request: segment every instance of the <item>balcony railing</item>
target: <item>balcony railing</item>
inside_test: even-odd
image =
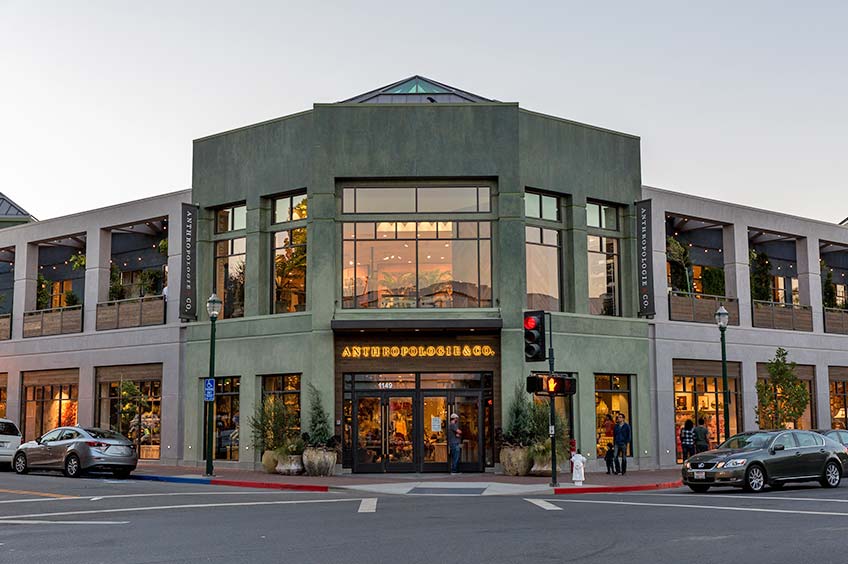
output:
[[[23,338],[76,333],[82,332],[83,320],[83,309],[82,304],[66,307],[24,312],[23,321]]]
[[[165,324],[165,309],[166,301],[164,296],[160,295],[98,303],[96,313],[96,331],[159,325]]]
[[[12,317],[11,313],[7,314],[0,315],[0,341],[5,340],[11,339],[11,327]]]
[[[825,332],[839,334],[848,335],[848,310],[837,308],[824,308]]]
[[[812,312],[811,306],[754,300],[752,303],[753,327],[800,331],[813,331]]]
[[[670,319],[674,321],[684,321],[715,324],[715,313],[722,304],[729,313],[729,325],[739,325],[739,308],[738,299],[712,295],[673,291],[669,295],[669,305]]]

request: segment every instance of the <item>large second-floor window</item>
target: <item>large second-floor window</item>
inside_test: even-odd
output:
[[[245,279],[246,258],[245,249],[245,237],[234,238],[215,242],[215,265],[214,290],[223,302],[222,319],[244,317]]]
[[[306,311],[306,291],[307,241],[306,228],[299,228],[288,231],[279,231],[274,234],[274,256],[273,269],[274,313],[284,313]]]
[[[526,226],[525,232],[526,275],[527,291],[527,307],[534,310],[561,311],[560,276],[560,238],[557,230],[533,226]]]
[[[591,314],[615,316],[620,315],[619,306],[619,262],[618,239],[589,235],[587,240],[588,248],[588,267],[589,309]]]
[[[405,222],[369,222],[345,223],[343,229],[343,308],[467,308],[492,307],[491,276],[491,235],[489,222],[465,221],[409,221]]]

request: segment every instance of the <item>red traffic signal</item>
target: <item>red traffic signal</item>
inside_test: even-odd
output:
[[[532,311],[524,313],[524,320],[525,362],[537,362],[547,360],[547,352],[545,346],[545,312],[540,310],[538,311]]]

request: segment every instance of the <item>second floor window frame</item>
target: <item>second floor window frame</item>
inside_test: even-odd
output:
[[[309,200],[306,188],[301,188],[276,194],[267,198],[270,203],[270,212],[266,231],[270,241],[270,278],[269,285],[270,295],[269,314],[295,313],[286,311],[282,312],[276,312],[276,260],[277,252],[286,249],[293,249],[297,247],[305,247],[308,261],[308,243],[309,233],[307,229]],[[293,238],[295,230],[304,230],[306,234],[306,245],[294,244]],[[288,232],[287,242],[284,246],[278,244],[277,237],[279,232]],[[285,217],[277,217],[278,202],[289,201],[284,207]],[[295,213],[295,207],[302,202],[305,208],[301,214]],[[308,264],[305,278],[305,289],[309,288],[308,277]],[[309,311],[309,299],[307,290],[306,304],[303,311]]]
[[[567,289],[566,280],[567,266],[566,227],[563,207],[567,201],[568,195],[541,190],[526,186],[524,194],[525,228],[525,250],[528,244],[557,249],[557,268],[558,312],[566,311],[566,293]],[[539,215],[528,214],[535,206],[532,201],[528,204],[528,198],[537,199],[539,206]],[[529,295],[526,287],[525,292],[525,307],[532,309],[536,307],[528,301]],[[556,231],[556,242],[551,241],[545,234],[551,231]],[[554,200],[555,218],[550,215],[550,204],[546,205],[552,199]],[[527,239],[530,235],[539,237],[538,243]],[[525,254],[525,274],[527,271],[527,258]],[[525,280],[525,285],[529,288],[529,281]]]

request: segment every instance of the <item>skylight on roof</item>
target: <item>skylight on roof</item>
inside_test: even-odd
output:
[[[415,77],[385,92],[389,94],[430,94],[449,93],[450,91],[418,77]]]

